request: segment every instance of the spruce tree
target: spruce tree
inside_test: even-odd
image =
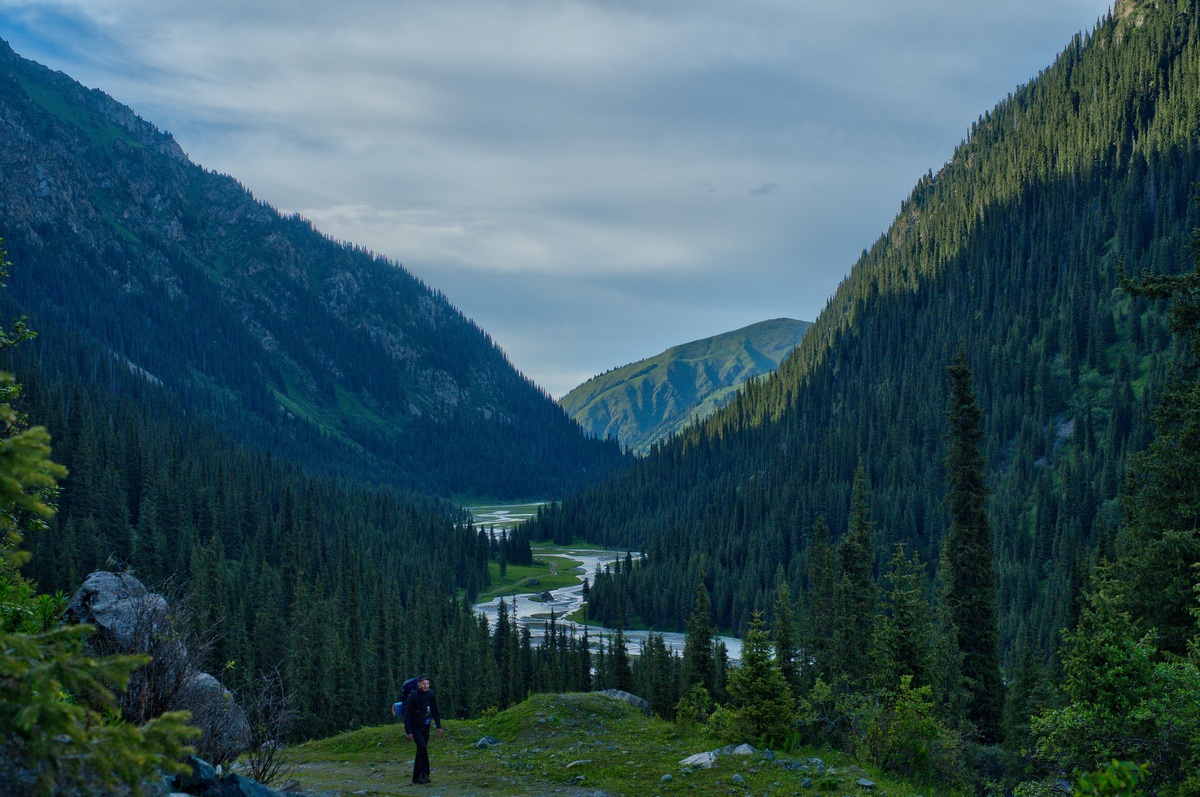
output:
[[[777,573],[776,599],[774,604],[771,628],[771,636],[774,647],[776,661],[785,680],[793,691],[799,687],[798,663],[799,659],[799,651],[797,647],[793,608],[790,591],[780,567]]]
[[[611,671],[612,687],[621,691],[632,692],[634,685],[634,678],[629,656],[627,643],[622,628],[618,626],[616,635],[610,646],[611,660]]]
[[[865,473],[860,466],[854,481],[850,527],[838,545],[837,551],[839,574],[835,592],[835,613],[832,631],[833,643],[832,656],[834,681],[840,681],[850,689],[862,688],[871,674],[872,665],[869,647],[874,631],[876,592],[873,576],[874,556],[872,538],[872,528],[867,507],[867,483]]]
[[[933,632],[932,617],[925,587],[924,568],[917,553],[909,559],[902,543],[897,543],[885,580],[887,587],[881,601],[883,611],[877,621],[872,648],[874,667],[872,679],[878,687],[888,690],[898,690],[902,677],[910,676],[912,687],[931,686],[933,669],[931,647]]]
[[[734,715],[737,727],[756,743],[778,745],[786,741],[791,729],[795,699],[779,667],[779,662],[771,656],[771,645],[760,614],[755,612],[749,629],[743,640],[741,665],[732,669],[729,674],[730,695],[735,707]]]
[[[816,517],[808,550],[808,587],[806,595],[807,618],[805,640],[809,665],[805,667],[805,686],[809,688],[818,677],[829,681],[832,667],[831,656],[831,643],[834,625],[834,599],[836,584],[836,568],[835,551],[830,541],[828,525],[823,515]]]
[[[714,634],[709,615],[709,596],[704,581],[704,575],[702,571],[697,584],[694,608],[687,624],[683,656],[684,693],[688,692],[693,686],[701,686],[711,695],[714,690],[714,657],[713,638]]]
[[[975,397],[972,373],[967,363],[965,352],[962,348],[948,369],[948,402],[945,464],[948,487],[946,500],[951,520],[941,554],[946,604],[956,629],[958,646],[962,655],[962,673],[968,695],[967,718],[987,741],[1000,741],[1003,692],[999,654],[999,627],[996,598],[996,577],[992,554],[991,529],[985,505],[987,495],[983,458],[980,452],[982,414]]]

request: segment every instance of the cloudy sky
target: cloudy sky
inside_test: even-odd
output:
[[[260,198],[287,212],[299,212],[335,238],[354,241],[402,263],[492,334],[516,366],[556,397],[595,374],[682,343],[774,317],[813,320],[860,253],[884,231],[918,177],[943,165],[979,115],[1051,62],[1074,33],[1091,29],[1111,5],[1107,0],[645,0],[66,0],[59,2],[0,1],[0,34],[18,53],[101,89],[174,136],[194,161],[237,178]]]

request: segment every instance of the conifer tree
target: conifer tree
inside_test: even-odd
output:
[[[701,686],[711,695],[715,689],[714,674],[714,652],[713,641],[714,631],[710,622],[708,592],[704,582],[704,573],[702,571],[697,584],[694,607],[686,628],[683,656],[683,692],[687,692],[694,686]]]
[[[873,635],[876,595],[873,573],[874,556],[872,540],[872,528],[867,507],[867,484],[864,470],[860,466],[854,481],[850,527],[839,543],[837,550],[839,572],[835,595],[832,660],[834,664],[834,679],[853,689],[862,688],[870,675],[872,667],[869,646]]]
[[[616,635],[610,646],[610,660],[612,688],[632,693],[634,686],[634,678],[629,658],[627,641],[622,628],[618,626]]]
[[[957,643],[963,658],[962,673],[968,696],[967,719],[975,725],[985,740],[1000,741],[1003,689],[999,658],[999,626],[996,601],[996,580],[991,539],[991,527],[985,508],[986,494],[984,462],[980,449],[982,414],[976,401],[971,370],[967,364],[965,350],[961,349],[949,367],[946,447],[947,503],[950,521],[942,553],[942,565],[946,604],[957,632]]]
[[[662,635],[651,633],[642,645],[640,654],[633,662],[636,690],[636,694],[645,696],[653,712],[660,717],[667,719],[673,719],[675,706],[678,701],[678,657],[672,655],[668,649]]]
[[[743,639],[741,665],[733,668],[729,674],[730,695],[735,707],[734,716],[737,727],[757,743],[779,745],[786,740],[790,732],[795,702],[791,689],[780,669],[778,660],[772,657],[770,641],[760,613],[755,612],[749,629]]]
[[[808,551],[808,562],[807,617],[805,641],[808,659],[812,664],[806,667],[805,685],[810,686],[818,677],[828,681],[831,675],[831,646],[834,624],[836,577],[836,567],[835,552],[830,540],[828,525],[823,515],[818,516],[814,525]]]
[[[771,628],[771,637],[774,648],[776,661],[785,680],[794,693],[799,687],[798,661],[799,655],[796,640],[793,606],[790,591],[782,572],[782,567],[777,570],[777,583]]]
[[[873,682],[882,689],[893,690],[898,689],[902,676],[910,676],[912,687],[931,686],[932,668],[931,652],[932,620],[925,588],[924,568],[918,555],[908,558],[903,543],[897,543],[885,578],[886,588],[881,601],[882,611],[877,621],[872,648],[872,657],[874,661]]]

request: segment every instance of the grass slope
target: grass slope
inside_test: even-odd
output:
[[[478,720],[446,721],[444,737],[431,739],[432,787],[411,785],[413,745],[405,740],[398,724],[367,728],[295,747],[288,752],[297,769],[294,775],[307,792],[328,795],[382,795],[411,793],[455,797],[558,794],[573,797],[689,794],[818,795],[860,795],[869,793],[886,797],[909,797],[917,792],[910,786],[858,768],[834,753],[803,750],[769,759],[765,754],[720,756],[711,769],[681,767],[679,762],[691,755],[724,747],[722,743],[702,731],[647,717],[628,704],[598,693],[536,696],[508,710]],[[482,748],[474,746],[483,736],[494,736],[501,744]],[[875,783],[870,791],[856,785],[862,777]],[[819,756],[823,763],[819,768],[811,759]]]
[[[738,387],[748,380],[775,370],[787,354],[799,343],[810,323],[789,319],[774,319],[716,336],[672,347],[659,355],[618,368],[593,378],[571,391],[558,402],[588,433],[602,439],[611,436],[638,454],[646,454],[655,443],[668,438],[694,421],[706,419],[735,394]]]

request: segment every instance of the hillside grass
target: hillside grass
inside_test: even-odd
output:
[[[806,748],[781,754],[720,755],[711,769],[684,767],[678,762],[694,754],[726,746],[703,730],[648,717],[628,704],[598,693],[533,696],[519,705],[481,719],[445,722],[445,735],[431,739],[432,787],[411,785],[413,745],[405,740],[398,724],[366,728],[288,749],[289,761],[297,767],[294,776],[307,792],[328,795],[383,795],[413,793],[453,797],[557,794],[578,797],[585,795],[619,797],[682,794],[792,795],[797,797],[875,794],[881,797],[908,797],[927,793],[873,771],[865,771],[838,754]],[[501,742],[492,748],[474,746],[487,735]],[[856,785],[862,777],[874,782],[873,790]]]

